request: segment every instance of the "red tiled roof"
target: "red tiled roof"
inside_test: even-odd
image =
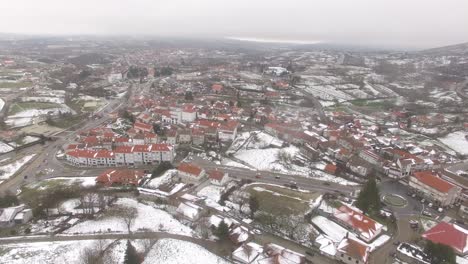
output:
[[[115,183],[122,184],[127,184],[138,185],[140,179],[144,176],[144,172],[141,170],[134,170],[124,169],[118,170],[112,169],[108,169],[102,173],[96,178],[96,182],[104,184],[108,184],[110,185]]]
[[[424,233],[422,237],[436,243],[440,243],[451,247],[459,253],[462,254],[466,253],[468,250],[468,230],[466,230],[453,224],[450,224],[445,222],[441,222],[435,226]]]
[[[340,206],[334,213],[334,217],[338,219],[347,224],[355,229],[359,230],[361,236],[365,238],[370,239],[374,237],[380,228],[384,227],[381,224],[361,213],[345,205]]]
[[[152,125],[140,122],[135,122],[134,124],[134,128],[137,129],[148,131],[150,131],[154,128],[153,127]]]
[[[413,177],[417,179],[420,182],[440,192],[445,193],[449,192],[455,186],[448,182],[434,175],[430,172],[426,171],[422,171],[420,172],[415,172]]]
[[[214,170],[212,170],[208,171],[208,175],[210,179],[214,179],[215,180],[220,181],[222,180],[224,176],[224,172],[220,170],[216,169]]]
[[[221,84],[213,84],[212,86],[212,90],[216,91],[220,91],[224,88],[223,87]]]
[[[331,174],[335,174],[337,169],[337,166],[332,164],[327,164],[325,167],[325,171]]]
[[[178,170],[183,172],[191,174],[197,176],[199,176],[203,169],[191,163],[180,163],[179,167],[178,165]]]
[[[365,263],[367,260],[370,249],[369,247],[357,241],[350,238],[346,238],[348,239],[342,240],[338,246],[338,252],[342,252],[351,257],[355,259],[359,259]]]

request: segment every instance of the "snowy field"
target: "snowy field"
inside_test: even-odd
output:
[[[74,264],[78,264],[82,263],[81,256],[82,252],[87,248],[94,246],[95,240],[82,240],[80,241],[43,242],[31,243],[8,244],[0,246],[0,263],[17,264],[61,264],[65,263]],[[107,245],[111,241],[106,241]]]
[[[148,254],[143,263],[144,264],[157,264],[161,263],[168,264],[183,264],[187,263],[196,264],[217,264],[230,263],[210,252],[204,248],[200,246],[193,243],[179,240],[169,239],[161,239],[154,245],[152,249]]]
[[[210,186],[205,187],[198,192],[197,195],[197,196],[202,197],[206,197],[206,199],[212,200],[212,201],[217,203],[220,199],[222,192],[224,189],[224,187],[212,185],[208,185]]]
[[[461,131],[457,131],[447,135],[446,137],[440,138],[439,139],[439,140],[450,148],[459,153],[463,155],[468,155],[468,140],[465,138],[468,134],[468,132]]]
[[[40,189],[43,188],[47,188],[42,186],[47,186],[49,182],[60,182],[61,184],[68,185],[79,185],[82,187],[87,188],[92,187],[96,185],[96,180],[95,182],[96,177],[56,177],[54,178],[46,179],[35,184],[33,184],[29,187],[35,188],[36,187]]]
[[[145,204],[139,203],[135,200],[127,198],[120,198],[114,205],[120,206],[136,208],[138,213],[130,228],[134,232],[145,229],[155,231],[163,230],[169,233],[190,236],[192,235],[192,230],[188,227],[183,225],[166,212],[164,211]],[[127,228],[125,223],[121,217],[111,216],[105,216],[105,215],[100,218],[83,222],[76,225],[65,231],[66,234],[71,234],[78,233],[85,234],[102,232],[104,233],[109,232],[127,232]]]
[[[299,149],[295,146],[291,146],[281,149],[277,148],[257,149],[239,150],[235,155],[235,157],[245,162],[255,168],[259,170],[272,171],[284,173],[294,174],[301,175],[309,175],[311,170],[309,168],[296,165],[291,162],[299,153]]]
[[[358,183],[352,182],[342,178],[338,177],[335,176],[322,171],[316,170],[315,170],[310,173],[310,177],[315,179],[324,181],[331,182],[343,185],[359,185]]]
[[[145,184],[145,188],[156,189],[160,187],[162,185],[171,181],[172,177],[176,175],[177,174],[177,170],[174,169],[166,171],[162,176],[154,178],[149,181]]]
[[[26,156],[12,163],[0,167],[0,172],[2,172],[4,173],[0,175],[0,182],[10,178],[13,175],[19,170],[36,155],[34,154]]]
[[[271,146],[281,147],[283,145],[283,141],[264,132],[258,131],[254,131],[250,132],[244,132],[238,135],[230,147],[227,153],[234,153],[240,149],[262,149]]]
[[[6,143],[0,141],[0,153],[5,153],[13,150],[14,148]]]

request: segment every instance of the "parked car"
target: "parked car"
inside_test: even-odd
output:
[[[276,179],[280,179],[280,176],[276,175],[275,178]]]
[[[432,214],[429,212],[425,210],[422,212],[422,215],[429,217],[432,217]]]

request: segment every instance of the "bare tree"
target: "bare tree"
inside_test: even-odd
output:
[[[121,217],[127,227],[128,231],[128,233],[131,233],[131,227],[134,221],[138,214],[138,213],[137,209],[133,207],[121,206],[115,206],[109,213],[117,217]]]

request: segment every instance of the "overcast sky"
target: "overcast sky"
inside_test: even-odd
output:
[[[429,47],[468,42],[468,0],[237,0],[13,0],[0,0],[1,7],[0,24],[0,32],[9,33],[62,34],[81,34],[158,35],[265,38],[350,43],[354,44],[417,47]]]

